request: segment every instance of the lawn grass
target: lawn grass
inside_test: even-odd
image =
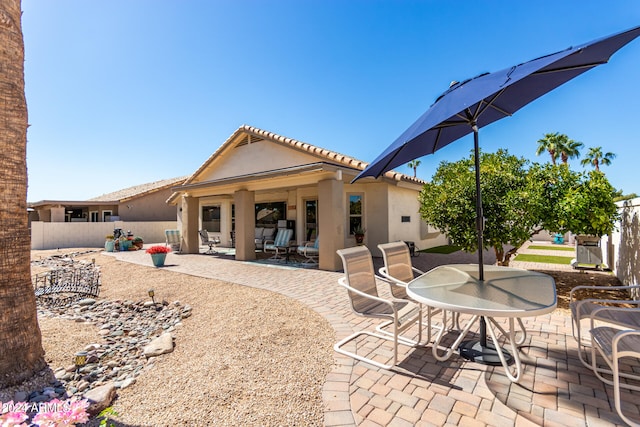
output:
[[[528,249],[543,250],[548,250],[567,251],[571,251],[571,252],[575,251],[575,247],[557,246],[536,245],[532,245],[528,246]]]
[[[427,253],[446,254],[450,254],[454,252],[458,251],[462,248],[460,246],[450,245],[442,245],[444,246],[439,246],[427,249],[421,250],[418,252]]]
[[[548,255],[522,254],[518,254],[514,260],[525,262],[534,262],[545,263],[558,264],[569,265],[573,257],[552,256]]]

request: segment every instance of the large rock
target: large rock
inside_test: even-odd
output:
[[[83,398],[88,400],[89,404],[87,411],[92,417],[100,413],[101,411],[110,406],[116,394],[116,386],[112,383],[107,383],[107,384],[97,387],[87,392],[83,396]]]
[[[168,353],[172,352],[174,347],[173,344],[173,339],[171,333],[163,333],[161,336],[151,341],[148,345],[144,347],[143,352],[147,359],[151,357],[157,356]]]

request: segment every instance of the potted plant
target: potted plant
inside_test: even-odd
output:
[[[113,252],[115,244],[113,235],[107,235],[105,238],[105,251],[109,252]]]
[[[125,236],[121,235],[118,239],[118,246],[120,251],[128,251],[129,247],[130,247],[131,243]]]
[[[146,253],[150,254],[153,262],[154,266],[159,267],[163,266],[164,264],[167,253],[171,251],[170,247],[158,245],[152,246],[146,250]]]
[[[142,249],[144,243],[142,238],[138,236],[135,236],[132,241],[134,246],[138,249]]]
[[[353,231],[354,236],[357,244],[362,246],[364,238],[364,237],[366,230],[360,226],[356,226]]]

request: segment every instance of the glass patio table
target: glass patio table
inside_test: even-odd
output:
[[[483,362],[493,364],[500,364],[504,367],[507,377],[513,382],[519,382],[522,372],[518,346],[525,342],[526,330],[521,319],[550,313],[556,308],[557,302],[555,280],[546,274],[508,267],[484,265],[484,281],[479,281],[478,264],[451,264],[437,267],[416,278],[407,285],[407,294],[417,301],[429,306],[459,313],[471,314],[471,318],[460,332],[456,340],[443,354],[439,354],[440,343],[444,335],[445,327],[441,328],[436,337],[432,349],[434,357],[441,361],[447,360],[457,348],[464,357],[474,360],[470,355],[477,353],[478,343],[472,346],[462,342],[472,326],[478,319],[483,318],[495,349],[493,355],[497,363]],[[513,355],[501,348],[494,329],[496,327],[507,339],[512,349]],[[517,340],[513,319],[518,320],[523,335]],[[508,318],[508,332],[493,318]],[[510,362],[515,362],[515,372],[511,373]],[[486,335],[481,337],[483,346],[486,347]],[[486,333],[482,326],[481,335]]]

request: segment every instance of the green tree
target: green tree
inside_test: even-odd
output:
[[[614,223],[618,218],[617,207],[614,201],[616,190],[609,182],[604,174],[594,171],[587,173],[580,174],[580,182],[567,193],[562,204],[562,208],[567,219],[568,229],[574,233],[599,236],[609,234],[613,231]]]
[[[412,168],[414,173],[414,179],[417,175],[417,168],[421,163],[421,161],[419,160],[413,160],[409,162],[407,166],[410,168]]]
[[[480,162],[482,201],[485,220],[483,249],[494,248],[499,265],[508,265],[510,258],[521,245],[532,235],[532,231],[538,222],[538,215],[529,207],[531,201],[526,192],[526,160],[509,154],[506,150],[500,150],[496,153],[481,153]],[[476,224],[474,159],[472,154],[470,157],[454,163],[446,162],[441,163],[431,181],[425,185],[419,196],[421,204],[420,213],[424,220],[444,232],[454,243],[470,253],[478,250],[477,243]],[[512,245],[513,249],[507,249],[506,245]]]
[[[581,161],[581,165],[585,166],[591,164],[589,165],[593,165],[596,171],[600,171],[599,165],[607,165],[607,166],[611,164],[611,160],[617,156],[613,153],[609,152],[603,154],[602,147],[591,147],[588,152],[585,158]]]
[[[499,265],[508,265],[511,257],[522,244],[542,229],[554,232],[601,235],[610,233],[617,218],[616,209],[613,199],[615,190],[602,174],[594,172],[589,174],[572,171],[563,165],[535,164],[527,169],[528,162],[524,159],[511,155],[504,149],[494,153],[481,153],[480,164],[483,213],[485,220],[483,249],[493,248]],[[423,219],[443,232],[457,245],[470,252],[477,251],[474,163],[473,156],[453,163],[442,162],[430,182],[425,185],[419,196],[421,207],[420,212]]]
[[[2,171],[0,183],[0,251],[2,258],[0,269],[0,388],[19,383],[31,377],[46,366],[37,319],[36,304],[30,276],[30,243],[27,217],[27,179],[26,156],[27,110],[24,88],[24,46],[21,23],[21,0],[0,0],[0,78],[0,163]]]

